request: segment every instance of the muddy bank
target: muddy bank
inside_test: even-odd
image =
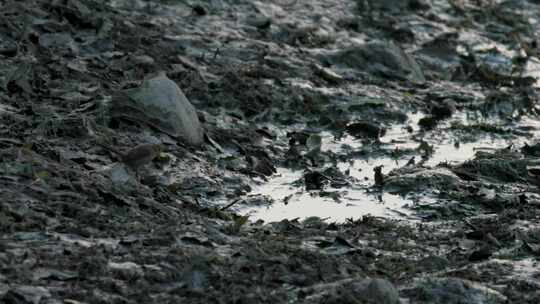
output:
[[[0,298],[3,303],[530,303],[540,302],[538,260],[540,252],[539,221],[540,212],[537,83],[539,57],[536,36],[540,8],[535,1],[244,1],[124,1],[64,0],[60,1],[0,1]]]

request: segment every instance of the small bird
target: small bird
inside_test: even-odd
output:
[[[375,186],[376,186],[380,187],[384,185],[384,176],[382,172],[382,169],[383,165],[381,165],[373,168],[374,174]]]
[[[125,153],[120,152],[104,144],[98,143],[98,145],[116,154],[120,157],[121,162],[123,163],[135,172],[136,176],[138,173],[138,169],[148,164],[161,153],[163,147],[159,144],[143,144],[139,145]]]

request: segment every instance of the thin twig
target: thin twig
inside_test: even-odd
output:
[[[220,211],[223,211],[228,209],[243,199],[238,198],[240,199],[237,199],[225,206],[221,208],[220,207]]]

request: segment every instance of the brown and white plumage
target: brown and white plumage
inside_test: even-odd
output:
[[[120,156],[120,160],[137,174],[139,169],[144,166],[150,163],[161,153],[162,149],[161,144],[143,144],[139,145],[125,153],[120,152],[115,149],[103,144],[98,143],[98,145]]]

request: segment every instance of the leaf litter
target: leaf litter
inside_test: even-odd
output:
[[[147,303],[178,302],[201,303],[441,303],[538,303],[539,212],[537,143],[538,137],[536,13],[540,9],[534,1],[343,1],[129,1],[67,0],[22,2],[0,1],[0,249],[0,299],[7,303]],[[125,152],[141,144],[161,143],[163,151],[135,172],[114,170],[122,162],[97,143]],[[162,80],[152,92],[140,92],[157,78]]]

